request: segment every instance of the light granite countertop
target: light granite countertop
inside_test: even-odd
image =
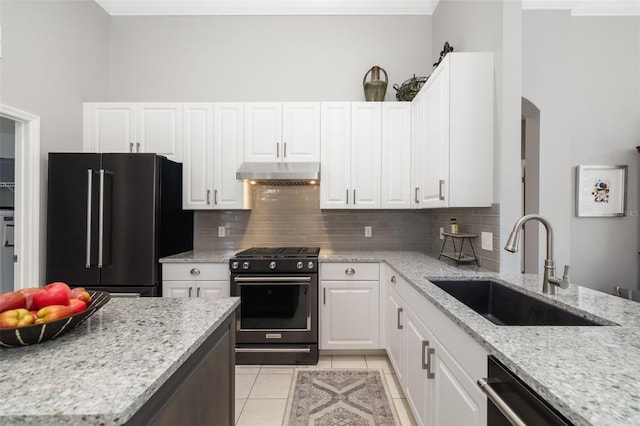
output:
[[[79,326],[58,338],[31,346],[0,349],[0,424],[4,426],[13,425],[119,425],[127,421],[184,362],[234,311],[239,304],[239,298],[198,299],[176,298],[112,298],[109,302]]]
[[[456,267],[449,262],[443,262],[421,253],[388,251],[338,252],[321,250],[319,262],[386,262],[425,297],[522,379],[526,383],[576,425],[640,425],[640,304],[574,284],[565,290],[559,288],[557,296],[542,295],[542,277],[534,274],[508,274],[489,272],[475,266]],[[555,327],[496,326],[431,283],[429,279],[454,279],[470,276],[476,279],[490,277],[535,297],[541,298],[565,309],[589,318],[598,318],[620,325],[588,327]],[[164,260],[167,262],[226,262],[234,253],[201,251],[184,253]]]

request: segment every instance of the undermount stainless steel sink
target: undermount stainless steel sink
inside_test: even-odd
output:
[[[559,307],[525,294],[492,280],[429,280],[434,284],[476,312],[495,324],[503,326],[598,326],[607,325],[604,320],[600,323],[580,316],[576,314],[566,311]]]

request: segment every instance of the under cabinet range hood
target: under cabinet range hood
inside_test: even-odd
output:
[[[236,173],[236,178],[242,180],[248,180],[253,184],[288,185],[300,185],[315,184],[319,182],[320,176],[320,162],[314,162],[246,162],[241,164]]]

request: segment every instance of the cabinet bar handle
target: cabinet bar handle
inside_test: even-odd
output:
[[[355,206],[356,202],[356,189],[353,189],[353,203]]]
[[[98,242],[98,268],[103,268],[104,234],[104,199],[105,187],[104,189],[105,171],[102,169],[100,169],[99,174],[99,214],[98,221],[99,219]]]
[[[87,186],[88,190],[87,195],[87,228],[86,251],[86,268],[91,268],[91,232],[92,198],[92,175],[93,171],[89,168],[87,171]]]
[[[206,204],[209,205],[210,203],[210,190],[207,190],[206,199]]]
[[[348,206],[349,202],[349,191],[350,190],[346,189],[346,203]]]
[[[200,297],[200,292],[201,288],[199,286],[197,289],[196,296],[199,297]]]
[[[481,378],[476,382],[481,389],[487,396],[490,401],[496,406],[512,425],[519,426],[526,426],[526,424],[513,410],[495,391],[491,386],[490,382],[496,379]]]
[[[401,323],[401,315],[403,312],[403,308],[397,308],[397,329],[401,330],[403,329],[403,325]]]
[[[429,341],[427,340],[423,340],[422,343],[422,369],[428,369],[429,367],[426,360],[426,349],[427,349],[429,345]]]
[[[140,143],[138,143],[140,142],[136,143],[136,152],[139,153],[140,151]]]
[[[188,296],[190,299],[192,296],[192,287],[189,287]]]
[[[419,195],[419,187],[415,187],[415,191],[414,200],[417,205],[419,202],[418,193]]]
[[[439,180],[439,200],[444,200],[444,180]]]
[[[286,158],[287,156],[287,146],[286,142],[284,142],[283,151],[283,157]]]
[[[128,152],[133,153],[134,151],[133,152],[133,147],[134,143],[132,141],[130,144],[130,151]]]
[[[327,304],[326,303],[326,288],[323,288],[323,305]]]
[[[431,359],[432,361],[431,355],[435,354],[435,349],[433,348],[428,347],[427,350],[427,378],[430,379],[434,378],[435,376],[431,369],[432,368]]]
[[[218,203],[218,191],[216,188],[214,191],[214,205],[217,205]]]
[[[276,143],[277,147],[277,153],[276,151],[277,155],[276,155],[278,159],[280,156],[279,151],[280,153],[279,149],[280,143],[278,142]]]

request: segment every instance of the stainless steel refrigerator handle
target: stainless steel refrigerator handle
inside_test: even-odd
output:
[[[307,276],[305,277],[233,277],[234,282],[239,283],[262,283],[266,282],[271,283],[310,283],[312,278]]]
[[[99,174],[100,181],[99,186],[99,218],[98,241],[98,268],[103,268],[103,253],[104,231],[103,227],[104,225],[104,181],[105,173],[104,169],[100,169]]]
[[[92,194],[92,175],[93,171],[89,168],[87,171],[87,226],[86,249],[86,263],[85,267],[90,269],[91,265],[91,232]]]
[[[235,353],[310,353],[310,348],[235,348]]]
[[[491,386],[490,382],[495,381],[495,379],[485,378],[477,379],[477,384],[486,395],[490,401],[494,404],[513,426],[527,426],[526,424],[500,396],[495,391]]]
[[[439,200],[443,200],[445,199],[444,194],[444,180],[439,180]]]

